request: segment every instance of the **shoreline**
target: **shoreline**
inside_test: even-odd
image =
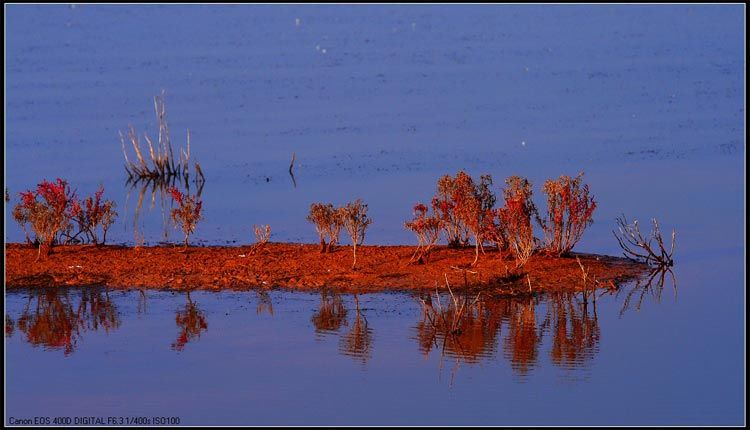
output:
[[[56,246],[48,257],[36,261],[37,249],[31,245],[16,243],[5,243],[5,289],[101,286],[117,289],[198,290],[243,290],[276,288],[300,291],[332,290],[345,293],[404,292],[432,292],[436,287],[446,291],[446,277],[453,290],[488,290],[494,293],[513,295],[555,291],[583,291],[582,273],[575,256],[579,257],[588,274],[587,289],[604,288],[616,289],[621,284],[635,279],[647,271],[646,266],[621,257],[575,253],[570,257],[549,257],[536,254],[519,270],[513,271],[514,260],[494,250],[486,250],[475,267],[469,267],[474,255],[474,248],[452,249],[442,246],[434,248],[427,263],[422,265],[408,264],[416,246],[401,245],[391,246],[365,245],[357,247],[357,270],[352,270],[352,251],[349,245],[338,246],[333,253],[320,253],[318,244],[270,243],[254,251],[253,245],[192,247],[169,245],[143,247],[74,245]]]

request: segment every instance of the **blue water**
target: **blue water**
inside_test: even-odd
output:
[[[316,232],[303,220],[312,201],[344,202],[362,197],[374,221],[366,237],[369,244],[413,243],[414,237],[402,228],[414,202],[430,200],[438,176],[464,168],[472,174],[492,173],[497,183],[516,173],[532,180],[538,206],[545,206],[540,185],[546,178],[583,171],[598,204],[595,221],[575,250],[616,255],[619,251],[611,232],[619,213],[645,222],[656,216],[664,232],[677,231],[676,299],[669,284],[658,303],[649,295],[640,310],[620,313],[624,297],[602,297],[597,306],[598,341],[583,360],[566,367],[552,360],[554,337],[541,326],[551,297],[541,297],[534,309],[536,331],[520,331],[518,344],[540,344],[527,372],[521,373],[506,340],[511,326],[509,318],[477,360],[440,354],[433,349],[426,358],[414,336],[422,311],[416,298],[400,295],[369,295],[358,298],[372,333],[367,357],[342,353],[343,336],[356,325],[353,296],[344,297],[348,324],[331,333],[317,333],[312,321],[320,296],[271,291],[274,313],[258,312],[256,293],[191,293],[208,324],[178,350],[176,317],[189,303],[183,294],[147,292],[147,312],[137,313],[139,292],[108,292],[120,321],[116,328],[81,329],[74,349],[30,342],[17,323],[31,292],[6,293],[6,304],[15,329],[6,340],[6,416],[161,415],[182,417],[181,424],[743,424],[745,395],[744,9],[741,5],[461,6],[166,6],[8,5],[6,11],[6,87],[5,184],[11,196],[6,220],[19,193],[43,180],[63,176],[84,196],[102,183],[120,214],[107,239],[132,245],[136,226],[150,243],[181,240],[179,232],[163,222],[159,193],[146,192],[138,221],[134,222],[139,189],[127,186],[118,132],[129,125],[155,136],[153,97],[165,89],[173,144],[181,146],[189,127],[192,155],[207,175],[202,195],[206,215],[191,241],[205,244],[252,243],[252,224],[271,224],[273,241],[316,241]],[[5,241],[23,241],[23,231],[13,221],[6,223]],[[70,291],[66,300],[78,310],[81,292]],[[295,185],[287,172],[295,152]]]

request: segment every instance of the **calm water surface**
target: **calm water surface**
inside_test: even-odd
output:
[[[648,291],[639,311],[634,302],[622,313],[627,291],[583,308],[574,298],[551,295],[518,301],[482,299],[482,309],[460,335],[449,335],[428,323],[418,297],[390,294],[339,297],[281,292],[191,293],[87,290],[6,292],[6,416],[180,416],[183,424],[743,424],[745,417],[744,16],[742,6],[173,6],[10,6],[6,8],[6,89],[5,182],[12,199],[5,209],[6,220],[19,193],[45,178],[66,177],[85,196],[103,184],[121,214],[107,238],[132,245],[137,229],[148,243],[179,240],[179,233],[164,222],[162,194],[127,185],[118,133],[129,125],[155,135],[152,97],[164,89],[174,145],[180,146],[189,127],[192,157],[200,162],[207,178],[202,194],[206,214],[193,239],[200,244],[251,243],[253,224],[271,224],[274,240],[314,242],[317,234],[303,219],[312,201],[342,203],[360,197],[369,203],[373,222],[366,241],[372,244],[412,243],[415,239],[402,227],[413,203],[430,199],[438,176],[464,168],[472,174],[493,173],[497,186],[512,173],[527,176],[535,186],[537,205],[544,206],[539,186],[546,178],[583,171],[600,206],[577,251],[619,254],[611,231],[620,212],[643,222],[656,216],[665,232],[677,229],[677,295],[668,283],[659,301]],[[8,222],[4,240],[23,241],[22,229]],[[295,184],[287,173],[292,153],[296,153]]]

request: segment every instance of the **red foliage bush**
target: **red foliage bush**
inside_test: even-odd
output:
[[[505,204],[503,208],[498,209],[497,213],[502,239],[516,260],[516,267],[520,267],[528,261],[535,248],[536,241],[533,234],[532,216],[539,220],[538,210],[531,199],[532,193],[532,187],[527,179],[516,176],[512,176],[506,179],[507,188],[503,191]]]
[[[471,232],[475,240],[475,258],[472,265],[477,264],[479,251],[483,243],[487,238],[486,234],[492,227],[494,215],[493,209],[496,199],[490,188],[492,181],[491,175],[482,175],[479,184],[475,183],[468,173],[461,171],[455,177],[451,196],[456,218]]]
[[[84,200],[82,207],[77,200],[73,202],[73,213],[80,229],[78,233],[74,237],[81,233],[85,234],[88,240],[95,244],[100,244],[97,232],[97,227],[101,226],[103,234],[101,244],[105,243],[107,232],[114,221],[117,215],[114,209],[116,205],[112,200],[102,200],[104,189],[101,185],[92,199],[91,195]]]
[[[189,235],[194,232],[198,221],[202,220],[202,201],[198,200],[197,196],[186,195],[182,193],[175,187],[171,187],[169,190],[172,198],[178,207],[171,210],[171,217],[175,223],[180,225],[185,236],[185,247],[187,247]]]
[[[563,174],[558,180],[547,180],[544,185],[543,190],[547,195],[547,218],[540,222],[545,238],[545,248],[548,253],[559,256],[567,255],[581,238],[585,228],[593,223],[592,215],[597,205],[593,197],[589,197],[589,186],[582,183],[583,171],[574,179]]]
[[[469,230],[461,221],[456,214],[455,189],[455,180],[449,175],[445,175],[438,179],[437,189],[437,193],[433,198],[431,204],[433,211],[441,222],[448,242],[448,247],[455,248],[467,245],[469,240]]]
[[[28,235],[27,223],[35,235],[35,242],[39,242],[39,254],[48,255],[53,244],[60,241],[60,236],[70,233],[72,227],[71,220],[77,216],[78,207],[75,192],[71,191],[69,185],[65,180],[58,178],[54,183],[44,180],[38,185],[35,191],[20,192],[21,202],[13,208],[13,217],[22,227],[26,233],[27,239],[30,243]]]
[[[474,236],[477,255],[473,264],[477,262],[479,249],[488,237],[492,222],[492,208],[495,202],[495,196],[491,191],[492,179],[490,175],[481,176],[480,185],[475,184],[470,175],[463,171],[459,171],[454,178],[449,175],[444,175],[438,180],[437,193],[432,200],[432,206],[435,216],[439,221],[442,229],[445,233],[449,248],[455,248],[468,245],[470,235]]]

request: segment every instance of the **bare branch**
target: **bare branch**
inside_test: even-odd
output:
[[[645,238],[640,231],[637,219],[630,225],[624,215],[616,219],[618,227],[619,233],[612,231],[619,245],[623,250],[626,257],[637,261],[656,266],[672,267],[673,263],[673,257],[676,233],[673,229],[671,249],[667,253],[657,220],[652,218],[653,229]]]

